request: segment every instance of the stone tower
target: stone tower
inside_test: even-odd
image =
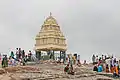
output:
[[[65,53],[67,49],[66,42],[66,40],[63,34],[60,29],[60,27],[57,22],[55,18],[54,19],[52,15],[50,12],[50,16],[45,20],[43,26],[42,24],[41,29],[40,31],[37,35],[35,39],[36,40],[35,49],[36,53],[36,57],[40,59],[41,55],[41,51],[47,51],[47,53],[50,53],[52,50],[52,54],[54,60],[54,51],[60,51],[60,61],[63,54],[64,59],[65,57]]]

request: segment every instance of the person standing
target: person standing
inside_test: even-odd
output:
[[[22,50],[22,58],[26,57],[25,56],[25,52],[26,51]]]
[[[11,51],[11,55],[10,55],[14,60],[14,53],[15,52]]]
[[[13,58],[11,58],[11,62],[12,64],[10,65],[15,66],[15,59]]]
[[[102,62],[104,59],[104,55],[102,55]]]
[[[109,70],[109,66],[110,65],[106,64],[106,71],[108,74]]]
[[[93,54],[92,59],[93,65],[95,62],[95,54],[94,56]]]
[[[0,52],[0,62],[2,60],[2,56]]]
[[[120,65],[119,67],[119,78],[120,76]]]
[[[29,51],[28,56],[30,62],[31,60],[31,58],[32,54],[30,50]]]
[[[99,61],[97,54],[96,56],[96,60],[95,60],[97,64]]]
[[[112,59],[110,62],[110,72],[113,73],[113,67],[114,67],[112,63]]]
[[[27,61],[26,57],[24,57],[23,56],[22,61],[24,67]]]
[[[70,65],[70,55],[68,55],[68,62]]]
[[[70,58],[70,65],[73,65],[73,60],[71,55]]]
[[[17,47],[16,50],[16,59],[19,60],[19,51]]]
[[[4,55],[4,57],[2,61],[2,67],[5,68],[3,67],[8,67],[8,62],[7,55]]]
[[[87,65],[85,64],[87,64],[85,59],[83,64]]]
[[[118,61],[116,61],[115,66],[116,75],[118,76],[119,74],[119,66]]]
[[[72,56],[73,64],[77,63],[76,62],[75,56]]]
[[[101,57],[100,56],[98,63],[98,67],[102,62]]]
[[[19,59],[21,59],[21,54],[22,56],[21,49],[21,48],[19,48]]]

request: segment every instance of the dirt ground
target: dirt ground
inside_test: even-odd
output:
[[[0,71],[0,80],[118,80],[120,79],[115,79],[101,75],[99,75],[96,73],[90,70],[89,67],[85,66],[80,67],[76,66],[74,66],[75,75],[71,75],[64,73],[64,70],[63,70],[65,66],[66,65],[61,64],[51,63],[43,63],[41,64],[36,64],[24,66],[9,67],[4,69],[1,68]]]

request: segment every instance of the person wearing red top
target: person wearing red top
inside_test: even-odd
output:
[[[67,65],[64,69],[65,74],[67,72],[68,74],[69,70],[69,64],[67,64]]]

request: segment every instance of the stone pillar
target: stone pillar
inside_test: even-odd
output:
[[[52,59],[53,55],[52,57],[52,51],[50,49],[49,53],[50,51],[49,57],[50,55],[50,59]]]
[[[37,50],[36,52],[35,50],[36,56],[37,60],[38,59],[38,55],[39,55]]]
[[[67,52],[63,51],[64,57],[63,62],[64,60],[64,64],[66,61],[66,53]]]
[[[53,51],[53,60],[55,60],[54,49]]]
[[[60,51],[60,62],[61,60],[62,55],[61,57],[61,55],[62,51]]]
[[[38,54],[39,54],[38,59],[39,61],[41,58],[41,51],[39,51]]]

